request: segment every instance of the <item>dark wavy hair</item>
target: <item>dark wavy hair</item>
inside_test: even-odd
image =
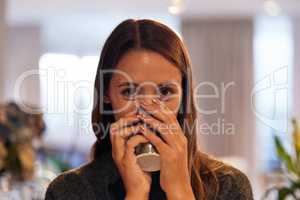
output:
[[[111,145],[110,138],[102,130],[109,130],[108,126],[116,120],[113,115],[105,114],[101,112],[100,107],[104,110],[113,110],[110,104],[104,103],[102,95],[99,95],[101,90],[104,94],[107,90],[112,74],[104,74],[100,81],[100,75],[102,70],[109,70],[114,69],[121,57],[130,50],[134,50],[143,49],[153,51],[161,55],[180,69],[182,76],[182,82],[183,96],[177,118],[188,141],[188,163],[193,191],[197,200],[204,200],[210,197],[216,197],[219,189],[219,184],[216,174],[216,170],[222,167],[222,163],[209,157],[209,156],[199,151],[197,143],[197,131],[195,125],[197,115],[193,100],[193,90],[191,68],[191,64],[187,50],[183,42],[177,34],[167,26],[157,21],[146,19],[136,20],[132,19],[128,19],[119,24],[112,32],[106,41],[102,50],[95,80],[95,86],[94,105],[92,113],[92,122],[94,131],[97,137],[97,140],[92,149],[92,153],[93,159],[97,159],[100,155],[106,151],[111,151]],[[100,130],[99,125],[105,128]]]

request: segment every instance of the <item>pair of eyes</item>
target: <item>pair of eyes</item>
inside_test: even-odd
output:
[[[156,94],[159,98],[160,100],[165,101],[169,100],[170,98],[178,93],[177,89],[174,88],[170,86],[161,86],[156,89],[156,90],[158,94]],[[128,86],[121,89],[121,95],[130,100],[131,100],[135,99],[138,95],[139,90],[141,90],[138,87],[134,86]]]

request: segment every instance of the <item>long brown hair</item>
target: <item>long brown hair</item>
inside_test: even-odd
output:
[[[94,146],[93,155],[95,159],[105,151],[111,151],[111,146],[110,139],[100,130],[107,130],[107,126],[114,122],[114,116],[101,113],[101,108],[105,110],[113,110],[110,104],[104,103],[103,96],[98,94],[101,91],[106,92],[111,78],[111,74],[105,74],[100,78],[101,70],[113,69],[124,54],[130,50],[135,49],[147,49],[158,53],[163,56],[180,69],[182,73],[182,82],[183,96],[177,118],[188,140],[188,163],[193,191],[197,200],[204,200],[217,195],[219,188],[218,182],[216,174],[216,170],[220,168],[222,164],[204,154],[198,150],[197,139],[197,131],[195,126],[196,118],[196,111],[193,100],[193,89],[191,71],[191,65],[187,50],[182,41],[177,34],[165,25],[156,21],[146,19],[138,20],[128,19],[119,24],[112,32],[106,41],[103,48],[98,66],[95,82],[94,108],[92,114],[92,122],[94,131],[97,137],[97,141]],[[98,129],[103,126],[106,129]]]

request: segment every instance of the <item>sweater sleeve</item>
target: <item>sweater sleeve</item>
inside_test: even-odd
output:
[[[219,179],[220,188],[218,198],[216,199],[221,200],[228,200],[226,199],[235,200],[253,200],[253,195],[251,186],[250,182],[248,178],[244,173],[237,169],[230,166],[228,171],[231,172],[227,174],[223,174]]]

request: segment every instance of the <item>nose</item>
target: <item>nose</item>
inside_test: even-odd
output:
[[[149,105],[154,103],[153,100],[154,99],[158,98],[158,96],[155,91],[151,92],[144,92],[143,94],[139,94],[137,98],[138,104],[142,104],[140,103],[144,104]]]
[[[143,98],[138,98],[139,105],[140,104],[142,103],[143,104],[149,105],[153,103],[152,101],[153,97],[141,97]]]
[[[142,87],[140,89],[137,96],[137,100],[139,103],[143,103],[149,105],[153,103],[152,100],[153,99],[158,97],[157,88],[158,87],[154,84],[153,83],[149,84],[144,83]]]

